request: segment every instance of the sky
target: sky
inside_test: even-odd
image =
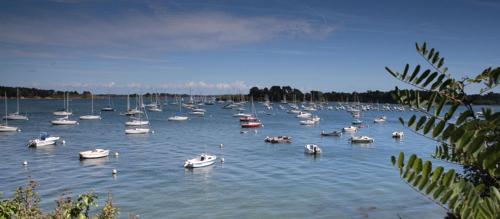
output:
[[[491,66],[500,66],[500,1],[491,0],[379,1],[311,1],[277,0],[227,1],[203,0],[199,1],[107,0],[56,0],[16,1],[0,0],[0,86],[22,86],[63,90],[89,90],[95,93],[183,92],[191,90],[193,94],[245,93],[253,86],[289,85],[302,90],[343,91],[389,90],[402,84],[385,72],[384,67],[388,66],[396,70],[402,70],[405,64],[426,64],[415,50],[415,42],[427,42],[444,56],[450,73],[457,78],[472,76]]]

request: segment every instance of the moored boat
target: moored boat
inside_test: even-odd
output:
[[[353,126],[348,126],[350,127],[345,127],[341,130],[344,132],[356,132],[357,131],[357,127]]]
[[[314,155],[322,153],[322,152],[321,148],[317,145],[313,144],[309,144],[305,145],[305,147],[304,152],[308,154],[312,154]]]
[[[75,120],[70,120],[68,116],[64,116],[66,117],[56,118],[56,119],[51,121],[52,124],[55,125],[75,125],[79,123]]]
[[[342,134],[342,132],[340,131],[335,130],[331,132],[329,132],[321,131],[321,136],[341,136]]]
[[[373,143],[374,141],[374,139],[367,136],[354,136],[350,138],[351,143]]]
[[[99,149],[94,149],[96,150],[92,150],[79,152],[80,158],[81,159],[92,159],[106,157],[109,155],[109,150]]]
[[[150,132],[150,129],[148,128],[143,128],[137,127],[135,128],[131,128],[125,129],[125,133],[128,134],[146,134]]]
[[[265,142],[272,143],[290,143],[292,142],[292,138],[288,136],[277,136],[273,137],[267,136],[264,140]]]
[[[208,166],[214,164],[216,159],[217,159],[216,155],[212,155],[204,153],[199,156],[195,158],[187,160],[185,160],[184,165],[185,168],[196,168]]]
[[[396,131],[392,133],[392,137],[395,138],[399,138],[397,139],[402,138],[403,138],[404,134],[402,131]]]

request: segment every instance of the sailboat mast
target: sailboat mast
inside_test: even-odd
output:
[[[17,88],[17,111],[15,112],[19,113],[19,88]]]
[[[7,115],[8,117],[7,110],[7,98],[6,91],[4,95],[5,105],[4,103],[5,107],[5,114],[6,118],[5,121],[5,125],[8,126],[8,122]]]
[[[91,113],[93,116],[94,112],[94,107],[93,98],[93,94],[91,94]]]

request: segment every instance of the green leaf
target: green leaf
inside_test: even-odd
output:
[[[429,100],[427,107],[427,112],[430,112],[431,108],[433,105],[438,93],[437,92],[433,92]]]
[[[433,198],[436,199],[437,199],[444,189],[446,187],[442,186],[439,186],[433,194]]]
[[[408,127],[411,127],[414,123],[416,119],[416,117],[417,116],[413,115],[408,122]]]
[[[433,130],[432,135],[433,138],[437,137],[441,132],[445,126],[446,125],[446,121],[442,120],[442,122],[441,120]]]
[[[385,67],[386,71],[390,73],[393,77],[398,77],[398,74],[394,72],[389,68],[387,67]]]
[[[417,123],[417,126],[416,124],[415,130],[417,130],[417,131],[421,129],[422,125],[426,122],[427,118],[426,116],[422,116]]]
[[[429,58],[429,60],[433,57],[435,49],[433,48],[432,48],[429,53],[427,57],[428,60]]]
[[[438,63],[437,67],[440,68],[443,66],[444,62],[444,58],[441,58]]]
[[[418,158],[417,158],[415,163],[413,165],[413,169],[417,174],[421,174],[420,173],[422,170],[423,165],[422,164],[422,159]]]
[[[405,124],[403,118],[401,117],[399,117],[399,121],[403,126]]]
[[[440,85],[439,90],[441,91],[447,88],[447,86],[451,84],[453,81],[452,79],[448,79],[446,80]]]
[[[443,96],[441,96],[439,102],[439,103],[434,113],[435,116],[439,116],[441,112],[441,111],[446,103],[447,102],[447,98]]]
[[[441,201],[441,203],[445,204],[449,199],[453,193],[453,190],[449,190],[442,196]]]
[[[425,193],[428,195],[431,193],[436,186],[437,184],[437,182],[431,182],[431,184],[428,184],[430,185],[426,188]]]
[[[413,81],[413,80],[418,73],[419,73],[420,69],[420,65],[417,65],[414,70],[412,74],[408,80],[409,82]]]
[[[404,152],[400,152],[398,159],[398,167],[399,169],[403,168],[404,164]]]
[[[431,117],[427,123],[426,124],[423,131],[424,134],[427,134],[431,129],[434,125],[435,121],[435,117]]]
[[[485,138],[484,134],[473,139],[471,143],[465,148],[465,152],[466,151],[472,154],[473,153],[475,153],[484,142]]]
[[[422,175],[426,178],[428,178],[431,172],[432,168],[432,163],[430,161],[426,161],[423,166],[423,168]]]
[[[440,85],[441,85],[442,81],[446,75],[445,74],[441,74],[432,85],[431,88],[431,90],[434,90],[436,88]]]
[[[430,71],[428,68],[427,70],[423,72],[421,76],[417,79],[415,83],[418,84],[420,84],[422,80],[426,78],[430,73]]]
[[[451,169],[444,175],[442,185],[443,185],[447,187],[449,187],[453,181],[455,176],[455,172],[454,169]]]
[[[440,166],[438,166],[434,171],[432,175],[432,180],[433,182],[437,182],[437,180],[439,180],[443,171],[444,171],[444,168]]]

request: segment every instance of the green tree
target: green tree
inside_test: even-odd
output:
[[[386,67],[387,71],[394,77],[416,88],[417,89],[401,91],[397,86],[394,96],[399,102],[420,111],[418,115],[413,115],[407,122],[400,118],[400,122],[411,130],[437,142],[434,158],[456,163],[464,167],[463,175],[452,169],[446,171],[443,167],[439,166],[433,169],[431,161],[424,161],[413,153],[406,161],[404,152],[399,153],[399,157],[392,156],[391,161],[399,170],[400,175],[404,181],[421,193],[429,197],[447,210],[449,218],[500,218],[500,198],[498,178],[500,173],[499,165],[500,161],[499,141],[500,137],[500,113],[488,108],[482,108],[479,116],[473,109],[470,97],[466,94],[465,87],[474,84],[481,86],[480,94],[491,90],[499,84],[500,68],[488,68],[473,78],[454,79],[448,72],[448,68],[444,67],[444,59],[436,49],[427,47],[426,43],[420,44],[416,43],[416,50],[424,59],[429,67],[428,69],[419,65],[412,67],[407,63],[401,73]],[[427,92],[431,95],[422,96],[420,92]],[[445,111],[445,105],[449,106]]]

